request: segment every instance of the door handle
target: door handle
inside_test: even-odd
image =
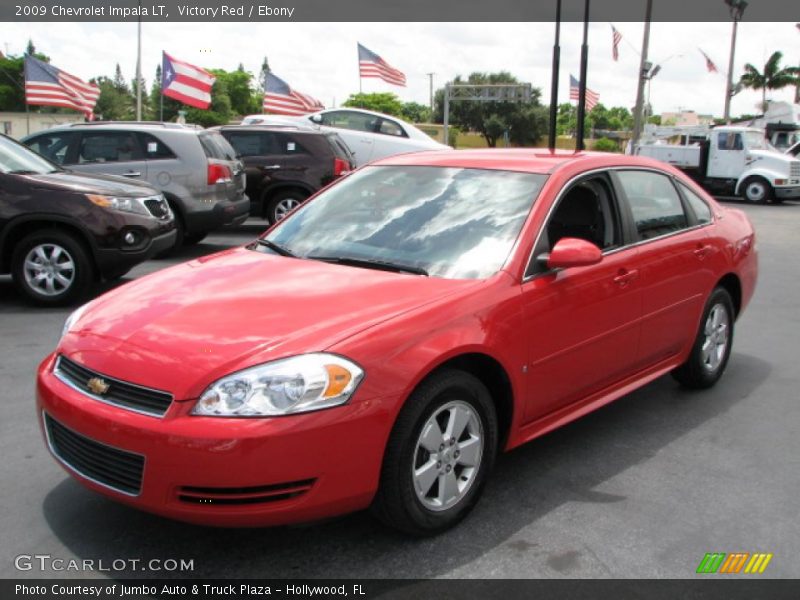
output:
[[[696,256],[701,260],[704,260],[711,252],[713,248],[709,245],[701,245],[693,251]]]
[[[139,177],[141,176],[141,172],[138,172],[131,171],[121,174],[125,177]]]
[[[277,170],[281,168],[281,166],[277,164],[273,165],[270,165],[261,167],[262,169],[267,170]]]
[[[618,275],[613,278],[614,283],[615,283],[621,287],[625,287],[629,284],[637,279],[639,275],[639,270],[629,270],[621,269],[618,274]]]

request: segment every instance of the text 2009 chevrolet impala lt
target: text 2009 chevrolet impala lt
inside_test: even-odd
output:
[[[38,412],[48,446],[57,460],[85,486],[127,504],[176,519],[225,526],[266,525],[312,520],[370,507],[387,523],[413,534],[436,533],[460,521],[476,503],[498,453],[540,436],[670,372],[684,385],[700,389],[716,383],[730,356],[734,323],[753,294],[758,269],[753,228],[741,211],[722,207],[676,169],[644,158],[584,153],[573,155],[508,150],[423,153],[393,157],[363,168],[321,192],[254,243],[160,271],[115,290],[78,309],[66,322],[62,339],[38,372]]]

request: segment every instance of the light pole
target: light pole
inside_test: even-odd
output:
[[[631,148],[634,149],[638,143],[643,126],[643,117],[644,87],[647,75],[652,65],[647,60],[649,46],[650,24],[652,13],[652,0],[647,0],[642,49],[638,81],[636,102],[634,112],[634,128],[631,143]]]
[[[725,4],[729,7],[730,14],[733,22],[730,53],[729,60],[726,89],[724,109],[724,113],[723,117],[727,124],[730,120],[730,104],[733,93],[733,76],[735,49],[738,23],[742,18],[744,11],[748,4],[747,0],[724,0]]]
[[[429,78],[429,94],[430,112],[430,116],[431,122],[433,122],[434,106],[433,80],[433,79],[435,73],[431,72],[426,74]]]

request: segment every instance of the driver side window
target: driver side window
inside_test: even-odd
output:
[[[552,251],[558,241],[564,238],[577,238],[591,242],[603,251],[611,250],[622,245],[622,230],[619,215],[611,193],[611,188],[605,176],[596,176],[581,181],[571,186],[561,197],[548,219],[534,249],[533,259],[528,268],[527,276],[547,271],[547,268],[536,260],[538,256]]]

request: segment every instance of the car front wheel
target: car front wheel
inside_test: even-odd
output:
[[[276,193],[270,202],[267,211],[267,218],[270,223],[273,224],[283,219],[293,210],[305,201],[308,196],[299,190],[288,190]]]
[[[385,453],[379,490],[373,505],[373,512],[386,524],[414,535],[432,535],[452,527],[465,517],[476,504],[496,456],[498,435],[497,417],[489,392],[477,378],[463,371],[448,370],[439,373],[422,383],[411,396],[402,410],[394,427]]]
[[[773,194],[771,185],[768,181],[761,177],[749,177],[742,185],[742,194],[745,199],[752,203],[764,203],[771,199]]]
[[[724,371],[730,356],[733,341],[734,311],[731,296],[724,288],[719,287],[713,291],[706,305],[698,332],[690,355],[685,363],[673,371],[674,378],[685,387],[697,389],[709,388],[717,382]]]
[[[20,291],[31,300],[44,305],[63,305],[71,303],[87,291],[87,287],[93,281],[93,273],[91,263],[87,253],[82,244],[71,234],[57,230],[42,230],[30,234],[20,241],[12,256],[12,268],[13,280]]]

